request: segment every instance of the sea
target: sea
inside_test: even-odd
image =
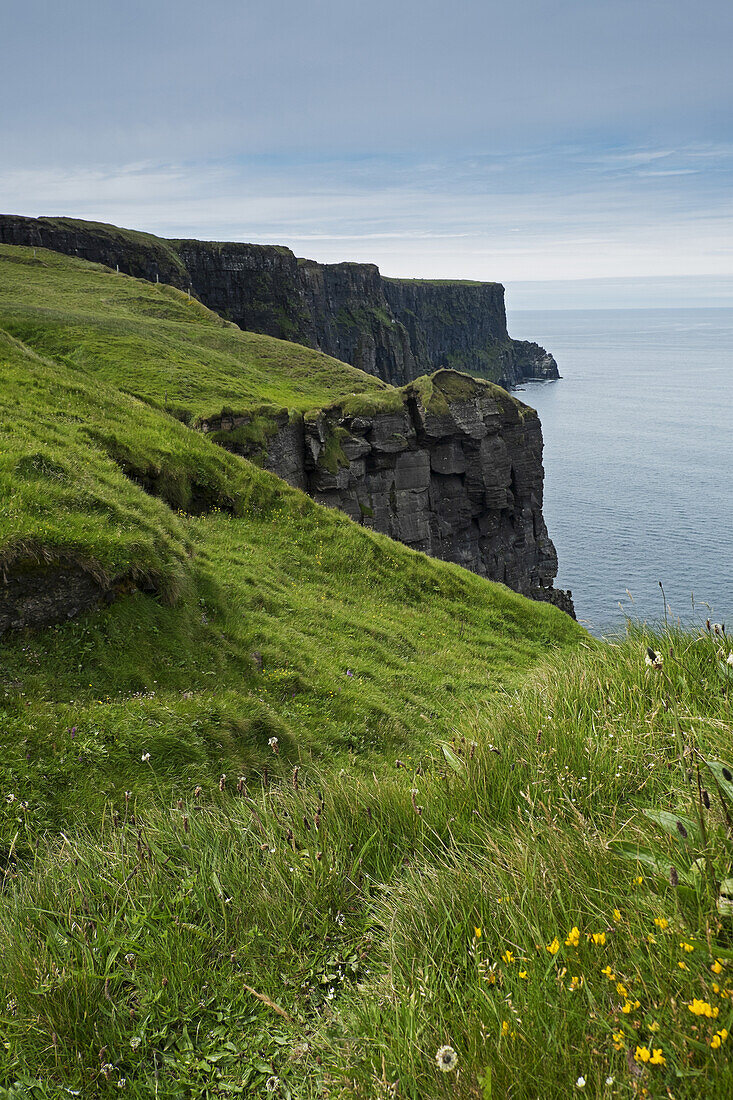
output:
[[[665,619],[695,628],[707,618],[733,626],[733,486],[731,444],[733,433],[733,308],[511,311],[507,320],[512,337],[537,341],[555,355],[562,378],[555,382],[523,384],[514,391],[517,397],[537,410],[543,427],[545,480],[544,516],[560,560],[556,587],[572,589],[578,619],[596,636],[622,633],[628,619],[657,623]]]

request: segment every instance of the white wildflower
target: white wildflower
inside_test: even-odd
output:
[[[577,1080],[576,1085],[578,1089],[584,1089],[586,1084],[586,1079],[581,1075]]]
[[[656,651],[652,647],[648,647],[645,656],[645,664],[649,667],[658,670],[662,668],[663,662],[663,658],[661,653]]]
[[[458,1057],[456,1052],[450,1045],[444,1045],[436,1052],[436,1062],[441,1072],[448,1073],[453,1072],[456,1068],[458,1064]]]
[[[150,759],[150,754],[151,753],[147,752],[143,754],[141,758],[142,762],[148,762]]]

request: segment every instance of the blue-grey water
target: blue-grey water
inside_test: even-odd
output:
[[[622,628],[626,616],[653,621],[665,614],[658,581],[664,584],[669,613],[688,624],[710,617],[733,624],[733,484],[730,449],[733,420],[733,309],[514,311],[508,319],[513,337],[538,341],[555,355],[563,378],[555,383],[527,384],[516,391],[518,397],[539,411],[545,442],[545,517],[559,556],[558,586],[572,589],[578,618],[597,635]]]

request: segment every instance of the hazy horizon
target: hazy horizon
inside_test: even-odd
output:
[[[571,301],[589,300],[579,284],[592,280],[592,300],[619,300],[614,280],[657,279],[650,301],[663,299],[671,278],[700,280],[704,301],[721,302],[733,279],[733,69],[729,60],[733,7],[719,0],[692,7],[681,0],[517,1],[513,6],[477,0],[448,5],[440,0],[373,0],[369,7],[328,0],[302,6],[291,0],[273,0],[266,6],[214,0],[205,10],[191,0],[132,1],[113,7],[80,0],[5,0],[3,19],[4,110],[0,116],[0,207],[31,216],[60,214],[128,226],[167,236],[284,244],[321,262],[370,261],[390,276],[496,280],[516,289],[520,301],[557,302],[557,282]]]

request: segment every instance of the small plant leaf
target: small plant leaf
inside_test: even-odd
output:
[[[643,814],[651,821],[660,826],[668,833],[679,840],[691,838],[699,841],[699,829],[696,823],[687,817],[669,811],[644,809]]]
[[[446,742],[441,742],[440,745],[445,759],[449,766],[461,777],[465,777],[466,773],[466,768],[465,764],[453,751]]]
[[[653,873],[669,881],[670,870],[672,865],[665,857],[661,857],[650,849],[642,847],[630,842],[622,841],[610,841],[608,845],[609,849],[615,852],[627,861],[646,868]],[[682,883],[691,887],[694,883],[693,876],[677,867],[678,879]]]
[[[709,771],[711,772],[724,796],[733,804],[733,768],[732,768],[720,761],[705,760],[704,762]]]

